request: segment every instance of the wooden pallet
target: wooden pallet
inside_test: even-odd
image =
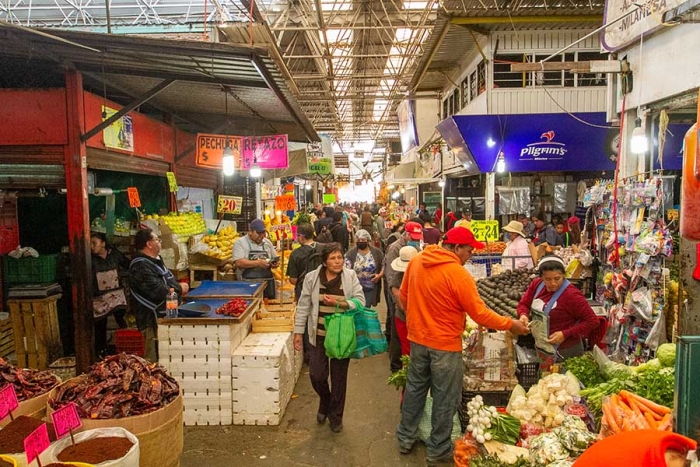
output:
[[[14,340],[12,328],[12,321],[10,318],[0,321],[0,357],[6,358],[14,352]]]

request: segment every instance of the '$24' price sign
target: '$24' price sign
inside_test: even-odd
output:
[[[469,227],[476,239],[481,242],[488,241],[490,242],[499,240],[499,224],[497,220],[472,220]]]

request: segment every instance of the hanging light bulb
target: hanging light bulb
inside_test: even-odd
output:
[[[401,194],[397,191],[393,193],[392,196],[393,199],[398,199],[400,195]]]
[[[648,140],[643,127],[642,126],[642,121],[639,117],[635,121],[635,127],[633,131],[632,136],[630,143],[630,149],[632,153],[637,154],[642,154],[648,151]]]
[[[233,151],[231,147],[229,142],[227,141],[226,145],[223,152],[222,162],[223,170],[223,174],[226,176],[230,176],[234,175],[235,171],[235,161]]]
[[[253,165],[250,170],[250,176],[253,178],[257,178],[261,177],[262,173],[262,171],[260,167],[257,162],[257,158],[254,158],[254,162]]]
[[[498,156],[496,164],[496,170],[499,174],[504,172],[506,168],[505,157],[503,151],[500,151],[498,155]]]
[[[443,188],[446,184],[446,182],[444,178],[442,179],[438,182],[439,187]]]
[[[405,188],[403,187],[401,187],[400,190],[399,190],[401,194],[404,194],[405,192]]]
[[[305,188],[306,190],[310,190],[312,189],[312,185],[310,183],[306,183]]]

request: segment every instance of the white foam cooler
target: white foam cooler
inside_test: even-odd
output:
[[[250,334],[234,352],[232,357],[233,403],[233,425],[276,425],[280,423],[287,405],[291,398],[298,375],[300,355],[296,355],[293,346],[293,335],[291,332],[271,333]]]

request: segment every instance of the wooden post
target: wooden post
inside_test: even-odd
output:
[[[88,204],[86,147],[81,137],[85,129],[83,85],[81,73],[73,70],[65,71],[66,91],[66,104],[68,136],[65,157],[65,173],[67,193],[68,230],[71,256],[72,290],[72,309],[75,341],[76,367],[77,374],[87,371],[93,362],[94,328],[91,299],[92,274],[89,241],[89,208]]]

